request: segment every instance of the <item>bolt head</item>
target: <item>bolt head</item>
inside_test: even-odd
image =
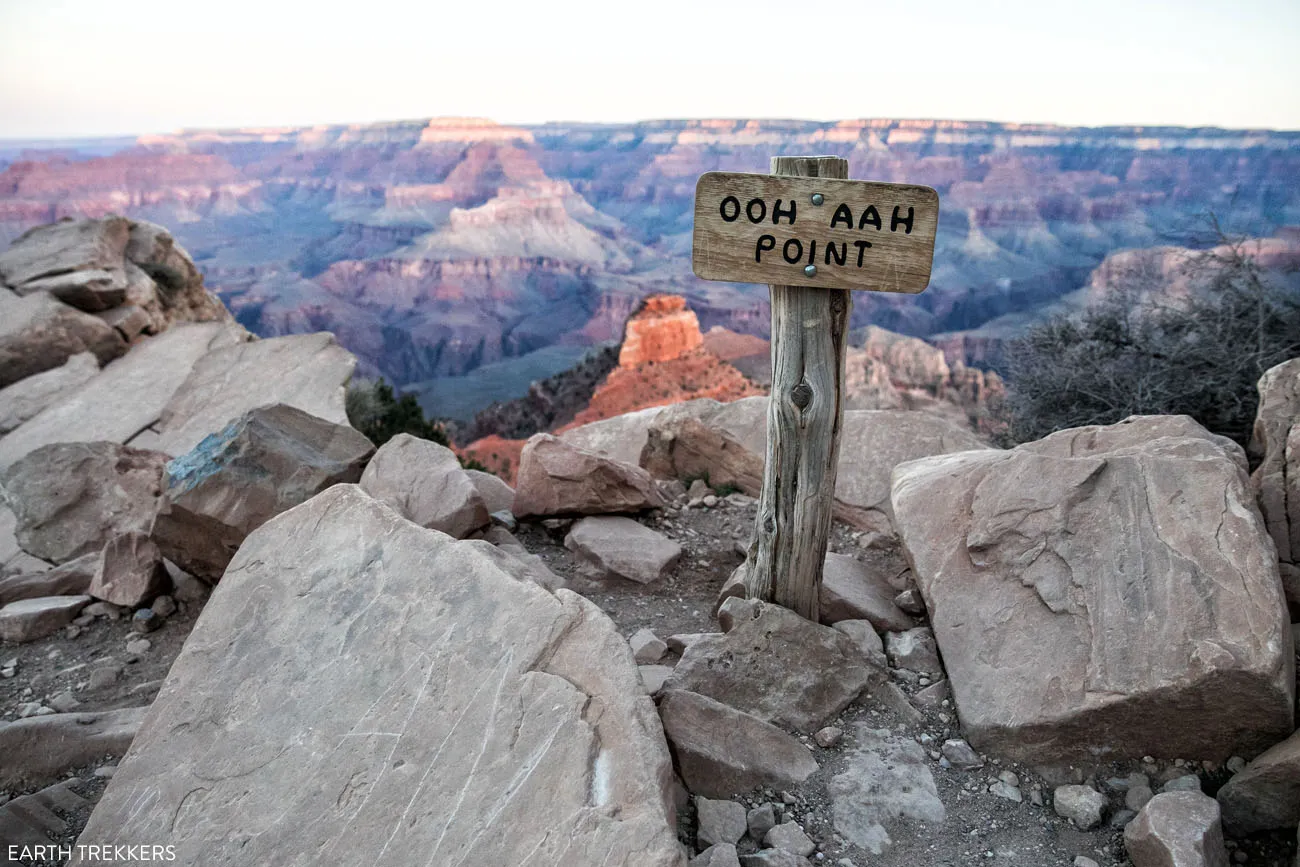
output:
[[[803,269],[806,276],[810,277],[814,277],[817,273],[817,266],[810,264]]]
[[[816,206],[821,206],[824,202],[824,196],[820,193],[814,193],[811,197],[812,204]]]

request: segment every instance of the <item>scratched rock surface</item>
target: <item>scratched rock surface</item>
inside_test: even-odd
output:
[[[1122,756],[1191,756],[1212,760],[1254,755],[1292,732],[1295,679],[1293,652],[1274,551],[1248,485],[1244,453],[1232,442],[1210,434],[1187,417],[1133,417],[1116,425],[1067,430],[1011,450],[932,457],[901,465],[894,473],[893,502],[901,537],[927,605],[966,735],[980,749],[1026,761],[1050,763]]]
[[[275,518],[249,536],[214,593],[81,837],[104,844],[147,841],[175,847],[177,864],[212,865],[389,864],[684,867],[687,859],[675,838],[669,754],[652,701],[641,692],[630,650],[607,617],[584,598],[563,590],[552,593],[517,575],[513,560],[482,541],[461,541],[418,527],[353,485],[340,485]]]

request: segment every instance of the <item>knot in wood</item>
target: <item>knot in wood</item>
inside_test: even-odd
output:
[[[806,381],[801,381],[791,391],[790,397],[795,406],[802,410],[806,409],[812,399],[813,393],[812,389]]]
[[[837,316],[841,315],[845,311],[846,303],[842,293],[838,292],[830,298],[830,304],[832,313]]]

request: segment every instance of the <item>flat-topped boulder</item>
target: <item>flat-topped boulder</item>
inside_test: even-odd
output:
[[[1052,763],[1153,755],[1222,760],[1233,754],[1253,755],[1293,731],[1294,653],[1273,548],[1250,490],[1241,449],[1186,417],[1135,417],[1118,425],[1066,430],[1006,452],[982,450],[903,463],[894,473],[893,504],[901,537],[926,604],[967,738],[980,749],[1029,762]]]
[[[437,443],[406,434],[399,434],[383,445],[368,463],[360,480],[361,487],[372,496],[395,508],[398,512],[419,525],[444,532],[456,538],[463,538],[489,523],[489,511],[478,488],[450,449]]]
[[[0,609],[0,641],[20,643],[37,640],[58,631],[73,620],[82,608],[92,600],[88,595],[75,596],[56,596],[27,598],[9,603]]]
[[[663,411],[664,407],[652,407],[585,424],[562,432],[558,435],[560,439],[577,447],[625,463],[638,465],[646,441],[649,428],[659,414]]]
[[[664,506],[664,501],[649,474],[638,466],[622,463],[576,447],[552,435],[541,433],[530,438],[523,448],[517,477],[513,513],[519,518],[569,514],[584,515],[633,512]]]
[[[39,448],[0,473],[0,489],[16,517],[16,538],[25,552],[51,562],[63,563],[102,548],[110,539],[133,530],[147,531],[151,528],[162,490],[166,455],[107,442],[60,443]]]
[[[292,406],[314,416],[342,425],[348,424],[343,395],[357,362],[353,355],[337,343],[333,335],[323,332],[288,336],[235,344],[208,352],[199,359],[161,412],[158,441],[149,447],[177,456],[187,453],[203,440],[252,409],[277,404]]]
[[[1217,793],[1225,827],[1234,834],[1243,835],[1265,830],[1289,828],[1300,823],[1300,731],[1258,756],[1224,785]]]
[[[67,219],[30,229],[15,240],[0,256],[0,281],[12,287],[18,295],[46,292],[79,309],[91,312],[109,309],[118,305],[125,299],[126,281],[124,270],[126,249],[130,235],[130,221],[123,217],[112,215],[101,219]]]
[[[112,711],[59,713],[23,719],[0,726],[0,751],[7,759],[0,767],[0,787],[10,790],[45,784],[61,778],[66,772],[102,760],[105,755],[122,755],[128,750],[148,707],[131,707]]]
[[[165,495],[153,527],[153,536],[164,556],[190,573],[209,582],[217,582],[248,533],[276,515],[307,500],[334,484],[358,482],[375,448],[366,437],[348,425],[335,424],[290,406],[277,405],[251,410],[167,465]]]
[[[576,522],[565,540],[565,546],[605,575],[623,578],[642,584],[648,584],[664,578],[678,562],[682,553],[681,546],[665,536],[629,518],[618,516],[591,516]]]
[[[642,693],[628,645],[597,606],[566,590],[551,593],[514,573],[512,562],[483,545],[420,528],[352,485],[337,485],[250,534],[212,595],[142,727],[82,835],[107,845],[142,840],[175,847],[177,863],[335,863],[549,864],[584,867],[685,867],[685,855],[675,836],[669,753],[651,701]]]

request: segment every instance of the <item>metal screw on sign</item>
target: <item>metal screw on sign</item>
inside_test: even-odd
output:
[[[812,204],[816,206],[821,206],[824,201],[824,196],[820,193],[814,193],[811,197]]]
[[[817,267],[811,264],[806,266],[803,270],[805,275],[809,277],[814,277],[817,273]]]

